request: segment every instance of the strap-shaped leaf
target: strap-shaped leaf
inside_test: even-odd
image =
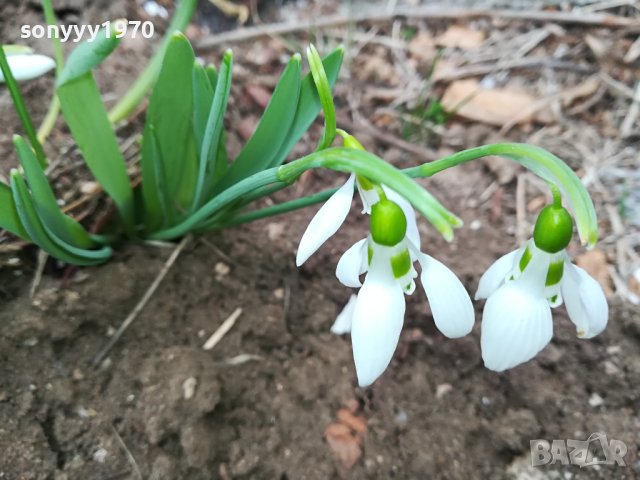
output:
[[[195,61],[192,74],[193,90],[193,129],[197,147],[200,149],[202,145],[205,131],[214,93],[214,87],[211,83],[204,66]]]
[[[82,248],[89,248],[93,246],[93,242],[87,231],[75,220],[62,212],[58,206],[55,196],[48,181],[35,156],[22,137],[16,135],[13,140],[30,189],[36,209],[44,224],[57,236],[69,244]]]
[[[126,226],[130,228],[133,224],[133,195],[124,160],[120,152],[115,135],[107,118],[106,111],[93,76],[90,72],[74,80],[58,87],[57,91],[65,119],[90,170],[107,194],[112,197]]]
[[[233,57],[231,51],[227,50],[224,55],[217,78],[212,102],[211,103],[200,151],[198,175],[191,210],[195,210],[203,203],[208,200],[210,186],[217,180],[216,173],[226,169],[226,151],[223,159],[219,154],[220,144],[223,131],[223,123],[228,101],[231,86]]]
[[[281,165],[285,160],[295,145],[309,128],[319,113],[321,108],[321,103],[311,73],[308,73],[302,81],[296,113],[288,133],[285,140],[269,166],[272,167]],[[344,49],[339,47],[323,58],[322,63],[330,86],[333,87],[337,79],[344,55]]]
[[[21,221],[14,201],[11,189],[8,185],[0,182],[0,229],[4,229],[20,237],[25,240],[30,241],[31,239],[28,234]]]
[[[90,69],[99,64],[117,45],[118,41],[112,33],[108,36],[103,28],[93,42],[84,42],[72,52],[58,81],[57,92],[65,119],[90,170],[107,194],[112,197],[117,206],[125,226],[129,231],[133,231],[133,195],[124,160],[119,150],[116,138],[109,121],[96,84]]]
[[[11,174],[11,189],[16,208],[21,221],[32,240],[35,243],[48,253],[58,259],[67,263],[81,266],[94,265],[105,261],[112,255],[112,251],[108,246],[98,250],[87,250],[74,247],[67,244],[45,227],[39,217],[23,178],[17,171],[13,170]]]
[[[300,93],[301,77],[301,61],[300,56],[296,54],[292,58],[283,72],[256,130],[231,165],[227,173],[220,183],[216,186],[215,191],[219,192],[242,179],[269,167],[286,139],[296,113]]]
[[[194,142],[192,128],[193,100],[192,73],[195,57],[190,44],[184,35],[178,32],[171,37],[160,72],[149,103],[143,137],[142,160],[142,186],[148,218],[144,219],[148,226],[155,227],[160,219],[159,215],[162,209],[158,203],[160,195],[170,199],[169,210],[162,212],[170,223],[178,216],[179,202],[178,193],[185,178],[193,182],[186,174],[195,170],[197,159],[193,148],[189,148],[189,144]],[[196,187],[192,184],[187,186],[192,191]],[[162,167],[153,164],[161,161]]]

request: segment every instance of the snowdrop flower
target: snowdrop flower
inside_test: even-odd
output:
[[[571,321],[576,325],[578,338],[593,338],[605,329],[608,318],[608,307],[604,293],[599,284],[582,269],[572,264],[565,249],[571,239],[573,223],[570,214],[557,202],[544,208],[537,219],[533,237],[525,246],[498,259],[485,273],[480,280],[475,299],[488,298],[483,313],[481,340],[482,355],[486,368],[497,371],[502,371],[530,360],[551,341],[553,330],[551,308],[565,303]]]
[[[413,265],[417,260],[421,267],[421,280],[431,306],[436,326],[447,336],[453,338],[466,335],[471,331],[474,319],[473,307],[466,291],[456,276],[444,265],[419,250],[419,236],[413,210],[407,201],[391,189],[379,187],[377,201],[370,206],[370,234],[347,250],[338,262],[336,274],[343,285],[356,288],[361,287],[357,297],[351,299],[332,327],[334,334],[351,332],[354,357],[359,386],[368,386],[380,376],[389,364],[397,345],[404,320],[405,306],[404,294],[411,295],[415,289],[414,278],[418,275]],[[328,229],[333,234],[337,228],[333,223]],[[364,284],[360,282],[360,275],[367,273]],[[322,239],[327,236],[315,231]]]
[[[29,49],[21,48],[15,54],[13,49],[5,49],[8,64],[11,71],[17,81],[29,80],[40,76],[46,73],[55,67],[55,61],[51,58],[43,55],[33,54]],[[0,70],[0,84],[5,82],[4,76]]]
[[[296,266],[300,266],[332,236],[336,233],[346,218],[350,210],[354,194],[354,185],[356,186],[363,204],[362,213],[371,214],[371,207],[379,198],[376,187],[367,179],[352,172],[345,184],[336,191],[320,209],[312,219],[304,233],[299,245],[296,257]],[[345,133],[344,144],[347,147],[364,150],[361,144],[352,136]],[[409,204],[403,199],[409,209],[413,212]]]

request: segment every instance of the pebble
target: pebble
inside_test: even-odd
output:
[[[279,300],[282,300],[284,297],[284,289],[282,288],[278,288],[273,291],[273,293],[274,297]]]
[[[593,393],[590,397],[588,401],[588,402],[591,407],[598,407],[604,404],[604,400],[599,394],[595,393]]]
[[[92,456],[93,460],[99,463],[104,463],[108,455],[108,451],[107,450],[103,448],[99,448],[94,452]]]
[[[184,381],[182,386],[183,388],[183,396],[185,400],[191,399],[195,395],[195,391],[197,386],[197,380],[193,377],[189,377]]]
[[[224,276],[228,275],[230,271],[230,266],[223,262],[217,262],[214,267],[214,269],[217,275],[221,277]]]
[[[447,383],[445,383],[437,385],[436,390],[436,399],[440,399],[445,395],[453,390],[453,386],[452,385]],[[484,403],[484,399],[483,397],[483,401]]]

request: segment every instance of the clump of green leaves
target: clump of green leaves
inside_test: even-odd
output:
[[[301,55],[294,55],[284,69],[270,101],[254,133],[234,161],[228,162],[223,123],[231,88],[233,55],[228,50],[217,67],[199,63],[187,38],[177,31],[170,37],[148,107],[141,143],[142,182],[139,190],[133,187],[111,123],[92,72],[116,48],[120,39],[102,30],[95,41],[83,43],[72,52],[56,82],[56,92],[66,122],[91,172],[115,204],[121,227],[119,233],[132,238],[149,239],[153,238],[174,239],[189,232],[221,228],[252,201],[287,185],[278,179],[273,169],[282,165],[295,144],[314,121],[322,107],[312,74],[302,75]],[[22,169],[11,171],[11,185],[0,184],[0,226],[25,239],[35,243],[53,256],[72,264],[87,265],[105,261],[113,253],[102,236],[91,235],[77,222],[61,211],[41,166],[28,143],[17,135],[14,140]],[[336,81],[344,51],[339,47],[321,60],[315,51],[314,58],[330,86]],[[262,177],[260,190],[251,187],[233,188],[244,180],[270,170],[272,179]],[[34,150],[42,151],[39,143]]]

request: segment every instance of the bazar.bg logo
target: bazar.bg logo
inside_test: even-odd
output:
[[[612,465],[625,466],[624,457],[628,450],[627,446],[623,441],[614,439],[608,440],[606,434],[601,432],[591,433],[587,440],[577,440],[571,439],[550,441],[542,439],[530,440],[531,461],[533,467],[558,464],[565,465],[575,465],[581,468],[598,465]]]
[[[155,32],[153,23],[150,21],[136,21],[123,19],[119,19],[112,22],[108,21],[98,25],[80,25],[76,24],[66,25],[22,25],[20,29],[22,39],[36,38],[37,39],[45,38],[50,39],[59,38],[61,42],[73,41],[76,44],[86,36],[90,42],[95,40],[101,27],[105,27],[105,33],[107,37],[113,36],[117,38],[122,38],[129,32],[132,38],[136,38],[139,35],[147,39],[152,38]]]

